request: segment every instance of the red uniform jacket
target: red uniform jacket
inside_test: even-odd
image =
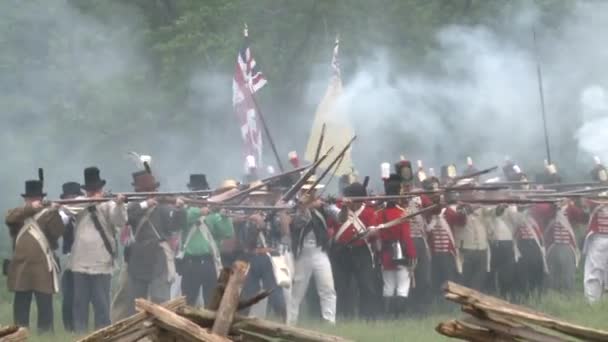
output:
[[[532,216],[538,223],[543,233],[545,239],[545,243],[547,248],[553,244],[558,239],[567,239],[569,244],[576,247],[576,242],[573,237],[567,235],[555,229],[555,224],[551,224],[555,219],[557,211],[554,205],[547,203],[539,204],[532,207],[531,212]],[[586,220],[586,215],[583,210],[572,204],[566,208],[566,217],[571,225],[577,223],[584,223]]]
[[[395,269],[397,265],[393,263],[392,258],[391,243],[395,241],[400,241],[405,255],[410,258],[416,258],[416,250],[411,235],[409,223],[406,222],[399,225],[394,226],[390,228],[384,229],[379,233],[379,237],[382,243],[381,254],[381,261],[383,268],[388,270]],[[385,223],[406,215],[404,211],[396,207],[387,207],[386,209],[380,210],[377,214],[379,223]]]
[[[365,246],[366,241],[360,239],[352,242],[354,238],[359,234],[354,224],[351,224],[343,230],[339,237],[335,238],[343,225],[332,219],[328,222],[330,233],[330,238],[339,244],[348,244],[349,242],[354,246]],[[365,204],[358,217],[359,221],[361,222],[364,229],[368,229],[368,227],[377,225],[376,213],[372,207]],[[336,205],[341,209],[343,204],[339,201]]]
[[[591,219],[589,220],[588,233],[595,233],[608,234],[608,206],[604,205],[597,205],[596,203],[590,202],[591,212]]]

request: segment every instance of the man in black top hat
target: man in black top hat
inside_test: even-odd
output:
[[[125,199],[123,195],[118,195],[111,200],[72,206],[64,206],[64,210],[70,213],[74,219],[74,241],[71,253],[68,259],[68,268],[72,269],[74,286],[73,318],[75,331],[82,333],[88,330],[90,304],[93,308],[95,329],[99,329],[110,324],[110,296],[111,278],[117,251],[116,235],[121,227],[126,224],[126,209],[124,203]],[[100,170],[96,167],[89,167],[84,170],[84,184],[82,188],[89,199],[104,199],[103,188],[107,182],[100,177]]]
[[[74,331],[73,322],[73,294],[74,296],[73,276],[72,272],[68,264],[64,268],[61,282],[62,302],[62,317],[65,331]],[[74,241],[74,221],[73,217],[69,217],[63,237],[62,246],[62,251],[64,255],[69,255]],[[62,193],[60,196],[61,199],[73,199],[84,195],[81,190],[81,185],[77,182],[65,182],[62,187]]]
[[[58,240],[64,232],[64,223],[56,207],[44,204],[43,199],[46,195],[43,191],[42,176],[39,180],[30,180],[25,183],[26,191],[22,195],[25,201],[24,206],[9,210],[6,218],[14,248],[12,259],[8,268],[7,279],[9,291],[14,292],[13,312],[15,325],[29,327],[30,306],[33,295],[36,301],[38,316],[37,324],[39,332],[47,332],[53,330],[53,302],[52,295],[58,292],[59,288],[58,264],[52,251],[58,248]]]

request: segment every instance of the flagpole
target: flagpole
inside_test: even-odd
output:
[[[547,125],[545,105],[544,96],[542,74],[537,45],[536,31],[533,28],[533,34],[534,48],[536,59],[537,78],[540,100],[541,107],[541,111],[544,133],[544,137],[545,143],[547,160],[550,165],[552,163],[551,159],[551,155],[549,141]]]
[[[284,171],[284,169],[279,156],[273,139],[271,135],[265,119],[263,114],[254,95],[253,91],[251,94],[251,98],[253,103],[255,107],[256,112],[259,117],[269,142],[273,151],[273,153],[276,159],[277,164],[282,174]]]

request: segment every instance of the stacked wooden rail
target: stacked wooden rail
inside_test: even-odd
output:
[[[143,299],[137,299],[135,305],[139,313],[93,333],[79,340],[81,342],[158,342],[162,341],[175,342],[209,342],[246,341],[264,342],[269,341],[322,342],[343,342],[348,341],[342,338],[260,319],[243,317],[237,314],[238,310],[251,306],[268,296],[270,291],[262,292],[252,298],[243,301],[239,300],[242,288],[249,270],[249,263],[237,261],[231,269],[224,269],[220,274],[213,298],[206,309],[197,309],[187,306],[183,297],[158,305]]]
[[[0,327],[0,342],[16,342],[27,341],[28,333],[27,329],[21,327],[13,326],[7,326],[5,327]]]
[[[608,331],[589,328],[564,321],[524,307],[512,304],[508,302],[479,292],[448,281],[444,287],[445,298],[461,305],[461,310],[470,316],[459,320],[452,320],[440,323],[435,330],[443,335],[468,341],[527,341],[550,342],[572,341],[573,338],[585,341],[608,341]]]

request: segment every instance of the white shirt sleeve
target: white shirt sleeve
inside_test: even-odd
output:
[[[70,216],[63,211],[64,210],[59,210],[58,212],[61,217],[63,224],[66,225],[68,224],[70,220]]]

